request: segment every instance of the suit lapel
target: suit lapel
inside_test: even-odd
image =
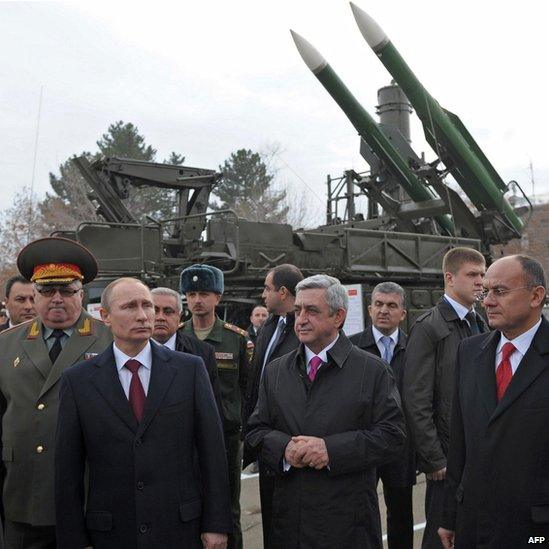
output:
[[[128,427],[135,433],[138,428],[138,423],[128,401],[121,384],[119,378],[114,355],[111,344],[106,351],[97,357],[95,365],[96,370],[91,377],[92,382],[98,391],[113,410]]]
[[[137,435],[140,436],[145,432],[158,410],[166,393],[170,386],[178,370],[169,364],[172,355],[167,349],[151,341],[152,355],[153,356],[149,386],[142,420],[139,425]]]
[[[38,370],[44,379],[46,380],[51,371],[52,367],[47,348],[42,335],[42,325],[39,320],[35,320],[30,325],[25,337],[21,342],[23,348],[29,359]]]
[[[478,395],[484,406],[489,417],[492,415],[497,405],[495,371],[495,354],[500,335],[499,332],[492,332],[486,339],[480,347],[478,355],[473,360],[478,364],[477,369],[477,377]]]
[[[40,397],[42,397],[52,386],[56,384],[64,370],[76,363],[83,354],[96,342],[98,338],[97,334],[93,333],[92,324],[88,315],[83,312],[76,324],[73,332],[58,357],[55,363],[51,368],[44,384],[41,390]],[[46,348],[45,355],[49,361],[48,352]],[[38,338],[43,341],[42,337]]]
[[[535,381],[537,377],[549,367],[549,361],[547,355],[549,352],[549,324],[546,320],[542,320],[542,323],[538,329],[530,346],[513,377],[502,399],[497,406],[490,420],[492,422],[511,406],[528,387]]]

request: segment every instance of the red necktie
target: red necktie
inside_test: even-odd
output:
[[[315,356],[310,359],[309,364],[309,371],[308,376],[311,382],[313,382],[317,374],[319,368],[322,363],[322,359],[317,356]]]
[[[136,418],[140,423],[143,413],[146,397],[141,381],[138,375],[138,371],[141,365],[139,361],[131,359],[126,362],[125,366],[132,374],[129,391],[129,402]]]
[[[509,384],[513,376],[512,368],[511,366],[510,357],[516,349],[512,343],[508,342],[502,346],[502,359],[496,370],[496,375],[497,397],[498,402],[502,399]]]

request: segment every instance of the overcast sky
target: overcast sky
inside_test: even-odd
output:
[[[281,183],[305,190],[318,211],[323,212],[326,175],[339,176],[346,169],[364,170],[368,167],[359,154],[359,138],[346,117],[303,63],[289,34],[290,27],[306,38],[321,52],[366,109],[374,115],[377,89],[391,81],[388,73],[364,41],[346,1],[279,0],[272,2],[235,0],[230,1],[176,2],[0,3],[0,108],[1,192],[3,208],[10,204],[16,190],[31,184],[40,91],[43,87],[34,189],[40,196],[48,190],[48,173],[73,154],[96,149],[95,141],[116,120],[134,123],[163,160],[173,150],[184,154],[188,165],[215,169],[231,152],[244,147],[260,151],[279,145],[279,178]],[[533,163],[537,194],[549,193],[548,109],[547,104],[549,38],[547,28],[548,3],[539,0],[503,1],[460,0],[370,2],[356,1],[377,20],[427,89],[446,108],[458,114],[505,181],[516,179],[528,193],[532,192],[528,164]],[[423,140],[420,121],[413,119],[414,148],[434,157]]]

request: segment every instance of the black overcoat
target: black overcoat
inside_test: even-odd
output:
[[[531,546],[536,537],[544,537],[547,543],[549,535],[549,323],[544,319],[500,402],[496,400],[495,355],[501,332],[480,335],[464,340],[459,347],[456,388],[452,414],[443,527],[456,531],[455,549],[514,549]]]
[[[404,447],[400,456],[394,461],[378,468],[378,475],[382,480],[385,485],[393,487],[408,487],[416,484],[416,475],[415,452],[413,442],[410,435],[410,431],[407,428],[407,438]],[[396,343],[390,365],[398,390],[402,394],[405,361],[406,343],[406,335],[404,331],[399,329],[397,344]],[[377,356],[381,356],[371,327],[371,325],[363,331],[350,337],[351,342],[364,350]]]
[[[261,381],[258,403],[249,421],[249,431],[246,439],[250,446],[259,450],[261,459],[276,471],[271,536],[272,548],[290,549],[377,548],[382,546],[375,468],[400,452],[405,438],[403,417],[398,392],[386,364],[378,358],[354,346],[342,332],[338,340],[328,352],[328,363],[321,367],[313,384],[306,375],[303,346],[268,364]],[[285,449],[292,436],[300,434],[324,438],[329,456],[329,469],[293,468],[284,473],[282,463]]]
[[[137,423],[118,377],[112,346],[99,356],[76,365],[65,372],[62,379],[56,450],[56,500],[58,549],[92,546],[96,549],[150,549],[201,548],[200,532],[230,532],[232,528],[226,458],[221,423],[205,368],[200,358],[170,350],[151,341],[153,357],[149,387],[142,421]],[[84,494],[84,468],[89,471],[88,494]],[[195,451],[201,471],[195,467]]]
[[[197,337],[184,333],[182,329],[179,329],[176,334],[175,350],[181,352],[195,355],[203,359],[213,391],[220,416],[223,418],[223,411],[221,401],[221,392],[217,364],[215,358],[215,350],[213,346],[198,339]]]
[[[246,426],[248,420],[256,406],[258,398],[261,373],[266,352],[270,341],[276,329],[280,317],[275,315],[270,315],[265,323],[259,331],[255,344],[254,352],[250,374],[248,378],[248,383],[246,395],[245,416],[244,426]],[[286,324],[279,338],[271,352],[269,359],[271,361],[284,355],[296,349],[299,345],[299,341],[295,333],[294,328],[295,315],[289,312],[286,316]],[[244,446],[243,465],[244,469],[257,458],[247,444]]]

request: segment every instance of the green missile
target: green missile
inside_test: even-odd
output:
[[[387,167],[414,202],[421,202],[431,200],[436,197],[420,180],[412,171],[405,160],[382,132],[376,122],[360,104],[320,53],[306,40],[294,31],[290,31],[296,46],[301,56],[308,67],[340,107],[361,136],[368,144],[377,156],[384,161]],[[448,215],[440,215],[435,218],[441,227],[447,234],[454,235],[454,228],[453,223]]]
[[[406,63],[381,27],[368,14],[351,2],[351,8],[358,26],[364,38],[386,68],[403,90],[422,122],[426,139],[475,206],[481,212],[485,210],[495,210],[505,218],[505,224],[519,237],[524,225],[504,196],[507,189],[506,185],[458,117],[454,114],[442,108],[423,86]]]

